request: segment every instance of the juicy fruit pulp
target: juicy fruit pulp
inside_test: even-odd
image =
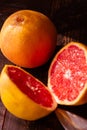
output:
[[[22,10],[18,11],[9,16],[5,21],[1,29],[0,40],[0,44],[1,50],[5,57],[15,64],[21,66],[21,67],[32,68],[37,67],[46,63],[52,55],[54,51],[56,46],[57,36],[57,32],[55,27],[48,17],[39,12],[30,10]]]
[[[52,107],[53,102],[52,97],[48,90],[44,88],[44,85],[40,82],[34,78],[28,73],[28,74],[23,72],[23,71],[17,68],[10,66],[7,68],[7,73],[9,77],[12,81],[13,82],[14,82],[19,89],[30,98],[37,103],[46,107]]]
[[[65,47],[59,52],[57,54],[53,61],[49,71],[49,76],[48,85],[49,87],[52,91],[53,92],[56,99],[58,103],[63,104],[76,104],[77,100],[80,99],[81,101],[80,97],[84,95],[83,92],[84,94],[86,90],[87,74],[87,64],[86,51],[85,46],[84,48],[81,44],[75,43],[71,43]]]
[[[43,117],[47,115],[52,112],[52,111],[56,109],[57,105],[57,104],[55,100],[47,87],[41,82],[30,74],[19,67],[11,65],[5,65],[1,73],[0,82],[0,91],[1,99],[3,103],[10,112],[16,116],[23,119],[30,120],[35,120]]]

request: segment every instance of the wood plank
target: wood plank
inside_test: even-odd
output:
[[[6,109],[2,104],[0,99],[0,130],[2,130],[4,123],[6,111]]]
[[[2,130],[28,130],[28,127],[26,121],[25,121],[14,116],[10,113],[7,111],[6,112],[5,118]]]

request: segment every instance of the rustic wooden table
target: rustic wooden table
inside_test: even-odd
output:
[[[1,27],[5,19],[12,13],[18,10],[23,9],[31,9],[39,11],[45,14],[52,20],[56,27],[58,32],[58,38],[57,43],[58,41],[58,45],[56,48],[55,53],[63,46],[69,42],[72,41],[77,41],[87,44],[87,19],[86,21],[87,13],[87,4],[86,0],[80,1],[82,0],[76,0],[75,2],[72,0],[41,0],[37,0],[36,4],[34,0],[27,1],[29,0],[23,0],[19,1],[17,0],[13,0],[12,2],[9,0],[1,0],[0,5],[0,27]],[[0,130],[64,130],[64,129],[58,120],[54,112],[48,116],[36,121],[28,121],[22,120],[14,116],[10,113],[8,112],[0,100]],[[44,83],[47,84],[47,74],[49,67],[50,63],[52,59],[49,60],[48,63],[38,68],[32,69],[25,69],[28,71],[38,78]],[[81,116],[85,118],[87,118],[87,104],[84,105],[75,107],[58,106],[61,108],[66,109],[80,115]],[[0,51],[0,71],[1,71],[4,65],[7,64],[13,64],[5,58]]]

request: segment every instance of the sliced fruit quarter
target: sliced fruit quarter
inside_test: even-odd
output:
[[[48,89],[43,83],[27,72],[25,71],[21,68],[16,66],[10,65],[5,65],[1,73],[0,82],[0,90],[1,98],[3,103],[10,112],[16,116],[27,120],[35,120],[45,116],[52,112],[52,111],[56,109],[57,105],[56,101],[55,100],[52,95]]]

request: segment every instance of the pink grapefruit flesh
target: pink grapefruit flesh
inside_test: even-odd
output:
[[[54,95],[58,103],[63,104],[75,104],[79,101],[77,100],[82,100],[79,98],[83,97],[84,94],[86,90],[87,74],[87,65],[86,48],[81,44],[72,42],[60,50],[55,57],[51,65],[49,70],[49,74],[48,87],[50,88]]]
[[[52,107],[53,102],[52,97],[50,93],[47,89],[45,89],[42,83],[37,80],[32,76],[28,73],[28,74],[23,72],[23,71],[17,68],[10,66],[7,68],[7,72],[9,77],[16,85],[20,90],[30,98],[37,103],[42,105],[46,107]]]

